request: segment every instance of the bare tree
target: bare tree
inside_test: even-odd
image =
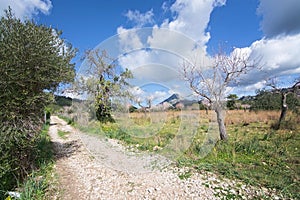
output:
[[[281,113],[278,121],[275,127],[273,128],[278,129],[279,129],[282,121],[284,120],[288,109],[287,98],[288,94],[292,94],[293,93],[297,95],[299,95],[300,87],[300,78],[297,79],[299,80],[296,80],[294,85],[290,87],[284,88],[279,88],[277,85],[275,78],[271,78],[270,81],[267,82],[267,86],[272,88],[272,92],[277,93],[281,95]]]
[[[147,98],[147,105],[146,106],[142,105],[141,101],[139,101],[137,102],[140,107],[142,112],[144,112],[145,116],[146,114],[146,112],[150,112],[150,110],[152,106],[152,99],[151,98]]]
[[[208,66],[204,64],[200,65],[197,61],[191,62],[183,62],[183,75],[185,80],[189,85],[193,92],[202,97],[208,100],[208,102],[212,105],[212,109],[216,112],[217,117],[217,121],[221,140],[227,140],[228,136],[227,135],[224,121],[225,97],[226,88],[231,84],[236,83],[241,79],[241,75],[247,73],[251,70],[258,67],[258,61],[254,60],[250,60],[249,56],[244,52],[234,50],[229,56],[224,53],[219,53],[214,56],[210,65]]]
[[[207,115],[208,115],[208,110],[212,109],[211,108],[211,103],[206,99],[202,99],[204,100],[198,101],[199,105],[199,107],[201,103],[203,105]]]

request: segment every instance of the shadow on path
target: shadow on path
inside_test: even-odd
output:
[[[78,141],[76,140],[61,143],[63,142],[52,142],[53,147],[54,151],[55,158],[58,160],[63,158],[72,156],[80,147],[80,145]]]

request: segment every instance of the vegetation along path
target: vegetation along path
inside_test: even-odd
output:
[[[252,196],[260,195],[266,191],[262,188],[258,189],[251,186],[244,185],[236,181],[220,179],[215,175],[207,172],[199,173],[191,173],[189,169],[176,167],[166,159],[160,156],[135,152],[128,152],[124,147],[114,140],[106,139],[95,136],[82,133],[69,125],[64,121],[56,116],[52,116],[49,132],[54,146],[55,153],[57,160],[55,168],[59,179],[59,189],[61,193],[52,199],[159,199],[218,199],[224,197],[237,196],[243,199],[247,199]]]

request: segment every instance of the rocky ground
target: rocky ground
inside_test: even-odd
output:
[[[239,182],[231,180],[220,179],[215,174],[206,172],[201,173],[192,172],[187,168],[176,168],[172,162],[161,156],[137,152],[128,151],[116,141],[81,133],[56,116],[52,116],[49,133],[53,141],[57,161],[55,167],[59,182],[59,192],[51,198],[68,200],[81,199],[186,199],[250,199],[256,196],[268,196],[274,199],[279,199],[272,191],[264,188],[257,188],[245,185]],[[68,132],[67,137],[64,139],[58,136],[58,130]]]

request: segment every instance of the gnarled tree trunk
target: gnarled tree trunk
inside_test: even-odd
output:
[[[225,140],[226,141],[228,137],[227,134],[225,126],[224,112],[222,108],[221,107],[217,107],[216,106],[215,111],[217,115],[217,121],[219,129],[220,138],[221,140]]]
[[[282,122],[285,118],[288,108],[288,106],[286,102],[287,97],[288,93],[282,93],[282,104],[280,117],[277,125],[276,129],[279,129]]]

